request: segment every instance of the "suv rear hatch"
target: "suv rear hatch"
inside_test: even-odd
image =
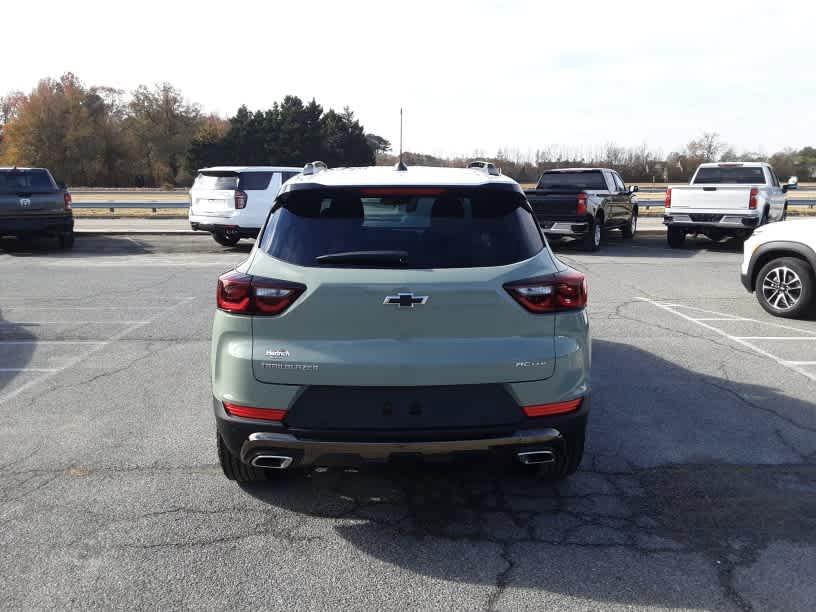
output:
[[[0,216],[12,216],[16,217],[25,216],[63,214],[65,210],[65,202],[63,191],[58,188],[47,170],[41,169],[0,169]]]
[[[266,383],[365,387],[463,385],[545,379],[552,375],[555,367],[554,313],[530,314],[503,288],[506,283],[557,272],[555,265],[522,195],[514,190],[411,188],[369,188],[340,190],[314,189],[284,193],[262,236],[247,274],[301,284],[304,293],[280,316],[253,316],[253,365],[255,378]]]
[[[191,212],[196,215],[219,217],[230,217],[235,211],[251,207],[253,197],[251,192],[267,190],[272,178],[275,173],[271,171],[254,171],[206,170],[199,173],[190,191],[191,197]]]
[[[236,209],[236,192],[238,188],[240,173],[236,171],[204,171],[199,173],[191,189],[191,211],[197,215],[220,217],[230,217]]]

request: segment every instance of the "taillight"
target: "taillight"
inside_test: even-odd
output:
[[[287,410],[271,408],[260,408],[243,406],[225,402],[223,402],[224,408],[229,415],[245,418],[279,422],[283,420],[287,414]]]
[[[578,216],[585,216],[587,212],[587,194],[583,192],[578,194],[577,205],[577,209],[576,211]]]
[[[749,209],[753,210],[757,209],[758,203],[758,196],[759,192],[758,188],[752,188],[750,192],[749,201]]]
[[[282,314],[307,288],[301,284],[250,276],[236,271],[231,271],[219,277],[217,287],[217,307],[224,311],[237,314],[247,314],[265,316],[272,316]]]
[[[574,270],[568,270],[545,278],[537,279],[531,279],[505,284],[504,287],[513,298],[527,310],[533,313],[544,313],[583,309],[588,303],[588,289],[586,279],[584,275]]]
[[[664,202],[665,208],[670,208],[672,199],[672,193],[671,195],[672,189],[670,188],[669,187],[666,191],[665,198]]]
[[[235,209],[244,209],[247,204],[248,197],[246,192],[241,190],[236,190],[235,192],[234,201]]]
[[[537,417],[548,416],[567,413],[577,410],[581,406],[582,398],[555,403],[524,406],[523,411],[527,417]]]
[[[65,192],[64,195],[64,210],[67,211],[71,211],[72,209],[72,198],[70,194],[71,193]]]

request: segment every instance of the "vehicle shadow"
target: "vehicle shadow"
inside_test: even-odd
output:
[[[247,253],[252,249],[253,243],[249,241],[242,242],[233,247],[223,247],[210,240],[204,235],[199,236],[127,235],[77,235],[74,247],[70,250],[61,250],[56,239],[48,237],[36,237],[29,240],[21,240],[10,238],[0,239],[0,254],[23,258],[72,259],[76,258],[170,254],[217,253]]]
[[[702,253],[731,253],[742,254],[743,242],[734,238],[729,238],[715,242],[702,235],[696,237],[688,236],[685,245],[680,248],[670,248],[666,243],[665,236],[649,234],[636,235],[633,240],[625,240],[618,231],[611,231],[604,237],[599,250],[595,252],[584,251],[578,241],[568,239],[554,240],[547,239],[553,251],[557,254],[562,253],[566,255],[584,255],[589,257],[606,256],[613,255],[617,257],[644,258],[653,257],[671,259],[686,259]]]
[[[24,369],[30,362],[36,346],[35,341],[36,337],[25,328],[5,319],[2,308],[0,308],[0,394],[16,378],[23,373],[19,370]]]
[[[13,257],[28,258],[66,259],[76,257],[124,255],[136,255],[147,254],[151,252],[149,246],[127,236],[81,236],[77,235],[73,249],[67,250],[61,249],[56,238],[48,236],[37,236],[26,239],[0,238],[0,252]]]
[[[748,564],[773,540],[816,543],[816,412],[814,404],[790,397],[783,389],[735,383],[710,374],[701,374],[630,345],[599,340],[594,342],[593,401],[587,452],[581,470],[566,482],[554,485],[523,476],[504,466],[478,459],[450,465],[385,466],[352,471],[294,472],[272,482],[241,487],[249,494],[277,510],[294,512],[328,521],[324,526],[372,559],[434,579],[496,586],[508,597],[507,589],[523,588],[524,605],[535,607],[538,593],[545,608],[547,592],[604,604],[711,608],[725,606],[719,585],[738,564]]]

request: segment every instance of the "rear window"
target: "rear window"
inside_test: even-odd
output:
[[[543,174],[540,178],[537,189],[577,188],[584,190],[608,190],[602,171],[580,171],[578,172],[548,172]]]
[[[212,190],[233,190],[238,189],[246,191],[264,190],[268,187],[274,172],[243,172],[239,173],[226,171],[221,172],[217,171],[211,172],[199,173],[193,185],[193,189]]]
[[[762,167],[704,167],[699,169],[694,180],[694,184],[765,184],[765,178]]]
[[[415,269],[501,266],[525,260],[541,251],[545,244],[523,196],[517,192],[426,188],[373,188],[369,189],[332,191],[320,189],[295,191],[281,195],[281,205],[271,215],[261,239],[260,248],[274,257],[300,266],[319,267],[337,267],[346,266],[372,268],[399,267]]]
[[[56,190],[56,186],[53,182],[49,173],[45,170],[0,170],[0,192],[4,193],[25,192],[51,192]]]

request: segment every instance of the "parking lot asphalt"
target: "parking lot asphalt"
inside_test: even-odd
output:
[[[594,255],[556,244],[557,255],[589,276],[593,348],[593,403],[587,452],[581,471],[563,485],[546,485],[486,463],[316,471],[291,475],[269,485],[240,487],[224,478],[217,464],[209,380],[209,344],[215,276],[243,260],[250,248],[225,249],[197,236],[80,236],[73,253],[0,242],[0,608],[444,609],[813,609],[816,598],[816,321],[786,321],[769,317],[738,283],[739,246],[691,239],[686,249],[668,250],[659,236],[641,236],[630,244],[614,236]]]

